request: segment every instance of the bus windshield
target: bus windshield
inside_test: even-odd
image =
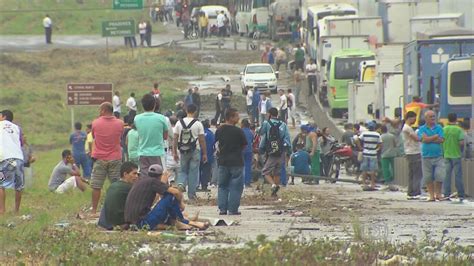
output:
[[[471,71],[458,71],[460,72],[455,72],[451,73],[450,85],[450,89],[449,92],[452,97],[470,97],[471,95]]]
[[[268,0],[253,0],[253,8],[256,8],[265,7],[269,5],[268,2]]]
[[[374,56],[371,56],[367,57],[354,57],[336,58],[335,63],[335,79],[357,79],[359,68],[360,63],[364,61],[370,60],[374,60]]]

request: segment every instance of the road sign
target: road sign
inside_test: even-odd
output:
[[[103,21],[102,24],[102,35],[103,37],[128,36],[134,36],[135,34],[135,22],[132,18],[131,20],[127,20],[107,21]]]
[[[104,102],[112,102],[112,84],[108,83],[104,83],[100,84],[67,84],[67,104],[70,106],[89,106],[94,105],[94,106],[102,104]]]
[[[143,7],[143,0],[113,0],[113,9],[142,9]]]

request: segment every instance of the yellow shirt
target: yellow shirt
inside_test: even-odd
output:
[[[208,27],[209,21],[207,17],[205,16],[200,16],[199,19],[199,27],[204,28]]]
[[[407,112],[412,111],[416,113],[416,120],[412,127],[418,127],[422,110],[423,109],[427,108],[427,105],[423,103],[419,102],[412,102],[405,105],[405,116]]]
[[[85,145],[85,149],[86,153],[91,153],[92,151],[88,148],[91,147],[92,147],[93,143],[93,138],[92,133],[88,133],[86,138]]]

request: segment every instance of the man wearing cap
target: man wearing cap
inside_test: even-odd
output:
[[[364,187],[364,190],[372,191],[375,190],[376,175],[378,171],[378,162],[377,155],[378,151],[381,147],[382,142],[380,134],[376,130],[376,126],[375,122],[371,121],[367,125],[369,131],[365,131],[361,133],[358,139],[358,143],[359,149],[363,150],[363,159],[361,164],[362,178],[365,185],[366,179],[369,174],[371,176],[371,180],[370,187]]]
[[[190,221],[184,218],[181,210],[184,210],[183,197],[182,193],[176,188],[170,187],[165,183],[169,176],[169,173],[163,173],[163,169],[161,165],[155,164],[149,167],[148,172],[148,176],[141,178],[134,184],[127,197],[125,205],[125,222],[129,224],[133,224],[142,229],[154,230],[166,228],[166,226],[174,223],[178,229],[182,230],[191,229],[192,226],[202,229],[206,228],[208,224]],[[156,196],[160,196],[160,200],[152,210]]]

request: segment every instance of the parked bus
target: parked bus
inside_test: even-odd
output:
[[[330,60],[327,65],[329,86],[328,98],[332,116],[335,117],[340,117],[348,110],[348,82],[357,80],[358,78],[359,67],[361,62],[371,60],[375,60],[375,55],[371,50],[351,49],[345,49],[333,53]]]
[[[267,23],[269,15],[269,10],[270,0],[235,0],[235,4],[236,12],[235,18],[237,31],[241,36],[245,35],[250,36],[257,32],[268,32]]]

